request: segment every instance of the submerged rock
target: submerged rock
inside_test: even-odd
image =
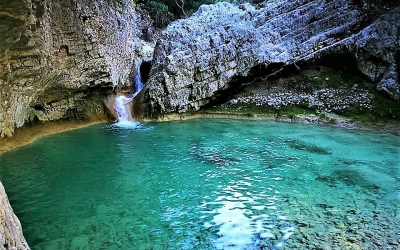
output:
[[[147,105],[149,115],[156,116],[162,113],[196,111],[219,97],[221,91],[241,88],[245,80],[261,76],[266,77],[279,73],[285,66],[292,65],[298,68],[297,63],[306,63],[337,54],[345,54],[352,60],[356,60],[358,69],[371,80],[377,83],[377,88],[387,93],[394,99],[399,99],[398,67],[396,62],[400,49],[397,31],[400,25],[397,21],[400,13],[400,8],[396,8],[384,15],[371,25],[364,20],[365,15],[353,1],[341,0],[326,1],[318,0],[277,1],[272,0],[265,2],[265,7],[256,9],[248,3],[237,6],[227,3],[219,3],[215,5],[204,5],[190,18],[173,22],[164,30],[155,50],[149,83]]]

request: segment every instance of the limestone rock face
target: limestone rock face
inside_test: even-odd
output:
[[[1,35],[0,44],[0,131],[1,137],[12,135],[16,129],[31,121],[50,121],[65,118],[73,118],[82,119],[86,117],[104,115],[103,99],[118,85],[123,85],[130,81],[130,75],[136,64],[143,56],[143,48],[148,46],[145,42],[139,39],[141,35],[140,18],[129,0],[110,1],[46,0],[41,1],[33,0],[16,0],[12,1],[0,0],[0,31]]]
[[[3,185],[0,181],[0,249],[3,250],[9,249],[20,250],[25,250],[30,249],[24,237],[22,232],[22,228],[20,222],[17,217],[14,213],[11,207]]]
[[[371,80],[377,83],[377,89],[387,93],[395,100],[400,100],[400,94],[399,80],[400,66],[400,8],[397,8],[383,15],[372,24],[348,39],[345,43],[354,55],[357,61],[359,70],[367,76]]]
[[[322,0],[297,0],[293,1],[271,0],[266,2],[265,7],[257,9],[248,4],[236,6],[226,3],[219,3],[215,5],[204,5],[190,18],[174,22],[166,28],[156,46],[147,94],[147,114],[151,116],[162,113],[196,111],[216,97],[220,91],[230,88],[236,88],[239,83],[236,79],[250,76],[257,69],[265,70],[265,74],[273,74],[288,65],[295,65],[299,62],[309,62],[333,53],[348,53],[356,58],[360,71],[377,83],[377,88],[387,92],[395,99],[399,98],[398,70],[399,50],[398,18],[400,8],[394,9],[371,25],[363,21],[365,16],[351,1],[345,0],[326,1]]]

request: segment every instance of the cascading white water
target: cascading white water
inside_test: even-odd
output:
[[[123,122],[127,122],[131,120],[132,120],[129,106],[126,105],[131,101],[131,98],[128,98],[122,95],[116,97],[114,105],[114,109],[116,113],[118,120],[119,123]]]
[[[116,113],[118,119],[118,123],[126,123],[133,120],[131,115],[130,108],[128,104],[134,100],[134,99],[140,92],[143,89],[144,85],[142,82],[140,72],[140,67],[138,67],[137,72],[138,72],[136,76],[135,77],[135,92],[128,97],[124,96],[125,95],[120,95],[115,98],[114,109]]]
[[[139,92],[143,89],[144,85],[143,85],[141,77],[140,71],[138,68],[138,73],[135,77],[135,88],[136,86],[135,92],[131,95],[132,99],[136,97],[137,94],[139,94]]]

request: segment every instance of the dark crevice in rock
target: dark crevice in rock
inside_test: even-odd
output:
[[[32,107],[36,110],[39,111],[43,111],[44,113],[45,109],[44,106],[41,104],[36,104]]]
[[[275,74],[280,71],[284,68],[284,63],[273,63],[269,64],[261,64],[254,67],[250,69],[250,71],[249,75],[251,78],[264,77]]]
[[[192,102],[190,101],[195,101],[196,99],[196,98],[193,93],[193,86],[192,84],[186,87],[190,89],[190,93],[188,97],[188,101]]]
[[[366,27],[371,24],[380,17],[383,13],[387,12],[387,10],[393,9],[400,6],[400,2],[397,0],[353,0],[351,3],[362,13],[362,17],[361,21],[359,25],[362,27]],[[354,34],[357,31],[353,31]]]
[[[319,65],[328,67],[339,71],[345,71],[363,78],[366,79],[365,75],[360,72],[356,61],[354,57],[354,56],[347,52],[343,52],[339,53],[335,52],[337,53],[329,53],[320,58],[321,59],[316,60],[316,64],[320,64]]]
[[[396,64],[396,70],[398,78],[398,81],[400,81],[400,51],[396,53],[396,60],[395,58]]]
[[[348,50],[344,49],[339,52],[333,52],[327,53],[319,58],[314,60],[308,63],[304,62],[302,63],[308,65],[304,67],[308,67],[312,65],[324,66],[345,74],[346,75],[357,77],[364,80],[364,81],[372,83],[371,79],[367,77],[364,73],[360,71],[360,67],[357,62],[356,58]],[[378,60],[383,63],[383,61],[377,58],[373,59],[371,58],[370,60]],[[298,64],[302,70],[304,66],[303,67]]]
[[[309,25],[316,22],[317,20],[318,22],[318,18],[314,15],[313,15],[308,22],[308,26]]]
[[[90,18],[87,16],[83,16],[81,17],[82,19],[83,24],[84,23]]]
[[[139,69],[141,77],[142,82],[145,83],[148,81],[151,68],[151,62],[145,61],[143,61],[140,66]]]
[[[37,0],[31,2],[33,2],[33,10],[35,11],[35,15],[37,18],[41,18],[45,13],[46,11],[45,7],[45,3]]]
[[[42,123],[38,117],[37,115],[34,115],[26,122],[25,127],[32,127],[34,126]]]
[[[239,93],[243,90],[242,77],[234,77],[230,83],[229,82],[228,88],[221,90],[217,91],[213,97],[210,100],[203,108],[207,109],[208,108],[225,103],[231,99],[231,98]]]
[[[249,85],[256,81],[264,81],[272,79],[279,77],[283,75],[293,74],[297,74],[298,72],[297,68],[293,65],[284,66],[284,63],[273,63],[269,64],[261,64],[251,68],[247,76],[234,76],[228,85],[228,88],[217,91],[215,95],[211,98],[209,103],[202,108],[208,108],[225,103],[232,99],[233,97],[242,92],[245,86]]]
[[[61,45],[59,51],[60,55],[65,55],[70,56],[74,54],[70,53],[70,50],[68,46],[66,45]]]

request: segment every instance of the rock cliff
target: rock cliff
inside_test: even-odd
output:
[[[162,113],[196,111],[218,97],[223,91],[229,89],[240,88],[245,81],[250,81],[256,77],[265,77],[276,74],[286,67],[290,66],[295,68],[317,60],[326,59],[333,55],[344,55],[345,60],[353,61],[359,71],[376,84],[376,88],[386,93],[396,100],[400,99],[400,87],[398,82],[400,46],[399,31],[400,8],[394,8],[376,20],[370,20],[366,10],[367,6],[359,6],[358,1],[338,0],[303,0],[287,1],[271,0],[266,2],[263,8],[257,9],[247,3],[237,6],[226,3],[219,3],[215,5],[204,5],[190,18],[174,22],[165,29],[155,49],[146,102],[147,115],[156,116]],[[343,61],[336,64],[347,64]]]
[[[129,84],[131,74],[135,67],[148,51],[148,44],[139,38],[142,34],[142,23],[139,15],[135,11],[130,0],[107,1],[19,0],[11,1],[1,0],[0,5],[0,32],[3,36],[0,40],[0,133],[1,137],[12,135],[16,129],[30,123],[41,121],[52,121],[62,119],[90,119],[92,115],[96,117],[104,116],[104,99],[117,85]]]
[[[21,250],[30,249],[23,235],[21,225],[17,217],[14,213],[11,207],[3,185],[0,181],[0,249],[3,250],[8,249]]]

